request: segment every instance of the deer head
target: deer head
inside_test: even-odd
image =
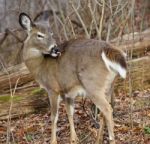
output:
[[[27,32],[28,36],[25,42],[25,45],[27,42],[29,48],[30,47],[34,47],[34,51],[38,52],[44,55],[50,55],[50,56],[55,58],[61,55],[59,48],[57,46],[55,39],[53,37],[53,32],[52,32],[50,27],[49,22],[48,20],[43,20],[43,19],[37,22],[33,22],[29,16],[25,13],[21,13],[19,17],[19,22],[23,29],[25,29]]]

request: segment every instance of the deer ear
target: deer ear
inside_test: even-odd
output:
[[[32,22],[30,17],[25,13],[21,13],[19,16],[19,22],[21,26],[25,29],[29,31],[32,29]]]

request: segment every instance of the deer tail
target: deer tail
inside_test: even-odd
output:
[[[110,47],[108,48],[103,48],[101,55],[104,62],[106,66],[109,71],[114,71],[118,73],[119,73],[119,74],[122,78],[126,78],[127,67],[126,60],[126,54],[123,52],[117,49]]]

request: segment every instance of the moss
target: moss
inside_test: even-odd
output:
[[[45,90],[41,88],[36,88],[30,93],[33,95],[41,95],[45,94]]]
[[[144,126],[144,130],[145,134],[149,134],[150,136],[150,127],[146,126],[145,128]]]
[[[13,100],[14,101],[19,101],[23,98],[20,96],[15,95],[12,97],[9,95],[1,95],[0,98],[0,102],[7,102],[11,100],[12,98]]]

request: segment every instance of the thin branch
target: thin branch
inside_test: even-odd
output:
[[[72,32],[73,34],[73,36],[76,40],[77,37],[74,30],[72,23],[72,22],[68,16],[67,18],[71,27]]]
[[[69,40],[69,38],[68,38],[65,26],[59,17],[56,15],[57,20],[59,21],[63,28],[64,34],[66,40]]]
[[[8,29],[6,29],[6,33],[10,34],[14,37],[17,38],[15,39],[21,43],[25,42],[23,41],[25,40],[22,40],[15,34],[10,30]]]
[[[11,95],[11,97],[10,101],[11,99],[10,103],[9,112],[7,124],[7,142],[5,143],[9,144],[11,131],[10,126],[11,128],[11,115],[13,104],[13,99],[17,86],[20,79],[19,77],[16,82],[15,87],[13,93],[11,93],[10,97]]]
[[[52,4],[49,0],[47,4],[50,6],[50,7],[52,11],[54,18],[54,23],[56,30],[57,35],[59,39],[60,42],[62,39],[60,33],[59,35],[59,31],[56,15],[57,17],[57,14],[52,6]],[[53,0],[52,1],[53,3]]]
[[[103,5],[102,8],[102,12],[100,21],[99,26],[99,33],[98,37],[101,41],[102,38],[102,34],[103,22],[104,17],[105,5],[105,0],[102,0]]]
[[[131,128],[133,128],[133,103],[132,88],[132,82],[131,73],[131,69],[132,65],[130,63],[129,68],[129,89],[130,103],[130,112],[129,117],[130,115],[130,120]],[[131,22],[132,28],[131,26],[133,34],[132,37],[133,35],[133,40],[132,44],[133,46],[131,50],[130,60],[131,59],[132,59],[134,44],[134,16],[135,4],[135,0],[132,0],[131,5]]]
[[[100,34],[97,24],[94,13],[91,7],[91,1],[89,0],[88,5],[88,7],[90,11],[92,18],[92,22],[94,23],[98,37]],[[91,30],[91,29],[90,28],[90,30]]]
[[[109,20],[107,33],[106,40],[108,43],[110,36],[111,28],[112,20],[112,16],[113,12],[112,8],[112,4],[111,0],[109,0],[110,8],[111,16],[110,14]]]
[[[82,19],[79,13],[77,8],[75,8],[75,7],[72,0],[70,0],[71,5],[75,12],[77,16],[80,21],[85,32],[87,38],[90,38],[90,36],[85,25],[85,24]]]

